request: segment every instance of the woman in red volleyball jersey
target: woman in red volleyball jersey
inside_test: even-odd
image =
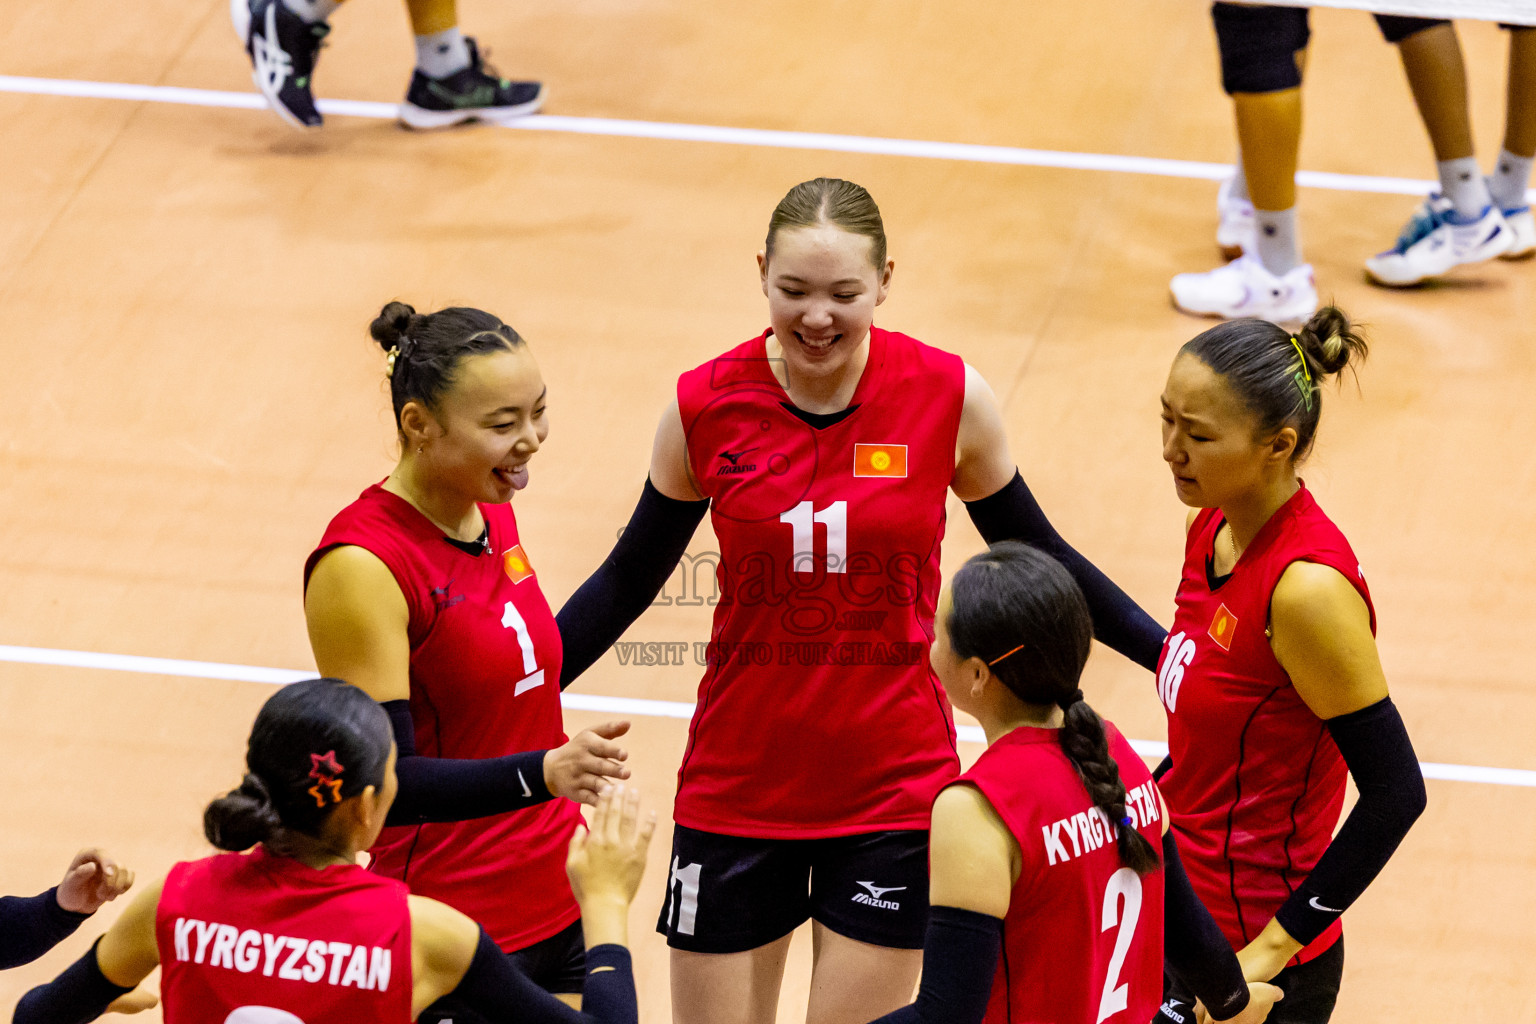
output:
[[[1249,979],[1274,980],[1287,994],[1272,1020],[1320,1024],[1332,1013],[1344,964],[1340,917],[1380,871],[1425,805],[1425,787],[1408,735],[1390,696],[1374,643],[1375,617],[1362,568],[1348,544],[1296,473],[1313,442],[1321,413],[1321,384],[1365,354],[1365,343],[1339,310],[1327,306],[1294,335],[1269,321],[1241,320],[1222,324],[1190,340],[1175,359],[1162,397],[1164,451],[1181,501],[1192,507],[1174,625],[1161,659],[1157,688],[1168,715],[1171,768],[1161,780],[1192,883],[1239,955]],[[1348,770],[1361,797],[1335,836]],[[1174,985],[1168,1009],[1182,1015],[1189,996]]]
[[[405,885],[357,867],[356,856],[375,842],[397,792],[394,745],[387,715],[362,691],[335,679],[315,679],[286,686],[265,703],[254,724],[247,751],[247,774],[239,787],[206,809],[204,829],[214,846],[233,852],[176,865],[165,879],[145,889],[90,951],[54,981],[29,992],[15,1010],[17,1024],[81,1024],[94,1018],[159,966],[166,1024],[406,1024],[445,994],[484,1017],[550,1024],[635,1024],[636,1006],[626,931],[628,905],[638,886],[655,817],[641,823],[637,792],[618,785],[599,798],[590,835],[580,831],[568,842],[567,871],[583,907],[589,968],[585,984],[585,1013],[569,1008],[518,971],[479,925],[445,904],[408,893]]]
[[[323,673],[350,680],[385,705],[400,749],[400,793],[373,853],[373,869],[470,915],[542,986],[575,1002],[583,982],[582,949],[577,907],[563,874],[564,847],[580,816],[574,801],[593,802],[604,778],[626,778],[625,752],[613,742],[629,726],[615,721],[565,740],[559,694],[562,650],[555,622],[520,536],[509,499],[528,482],[528,464],[547,434],[545,384],[527,345],[515,331],[487,312],[459,307],[421,316],[406,304],[389,303],[370,329],[388,356],[390,389],[402,449],[397,467],[334,518],[305,566],[305,610],[317,665]],[[456,1017],[452,1006],[431,1010],[428,1019]]]
[[[882,1018],[879,1024],[997,1024],[1012,1021],[1051,1021],[1057,1024],[1140,1024],[1151,1019],[1161,1000],[1166,946],[1169,965],[1199,993],[1216,1020],[1261,1021],[1280,992],[1269,984],[1246,985],[1237,960],[1192,891],[1168,832],[1160,795],[1146,767],[1118,730],[1087,705],[1078,683],[1092,640],[1089,614],[1080,590],[1058,562],[1023,543],[1003,542],[970,559],[954,576],[940,601],[930,662],[952,704],[978,718],[989,746],[973,766],[937,796],[932,817],[930,911],[921,988],[916,1002]]]
[[[774,211],[758,266],[771,326],[762,334],[679,378],[676,402],[663,414],[642,499],[608,562],[568,601],[558,617],[570,680],[599,657],[656,595],[708,507],[720,548],[719,587],[711,651],[679,776],[669,893],[658,925],[672,947],[673,1018],[681,1024],[769,1024],[774,1018],[790,932],[812,918],[815,951],[808,1019],[813,1024],[858,1023],[907,1003],[919,969],[927,911],[927,832],[933,796],[959,772],[952,720],[926,656],[939,585],[938,555],[949,493],[959,496],[987,540],[1025,537],[1046,546],[1068,566],[1085,591],[1100,638],[1151,670],[1164,633],[1146,614],[1055,533],[1025,486],[1010,452],[999,408],[986,382],[957,356],[871,324],[893,280],[880,213],[867,191],[848,181],[818,178],[793,188]]]

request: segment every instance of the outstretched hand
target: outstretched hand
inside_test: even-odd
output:
[[[627,721],[612,721],[582,731],[560,747],[550,750],[544,758],[544,775],[546,787],[555,796],[594,806],[598,804],[600,791],[606,786],[630,778],[630,771],[623,763],[627,758],[627,751],[612,741],[628,732],[631,724]]]
[[[1197,1024],[1259,1024],[1263,1024],[1271,1011],[1274,1004],[1282,999],[1284,994],[1280,988],[1266,982],[1250,982],[1248,986],[1250,997],[1250,1001],[1243,1011],[1232,1017],[1219,1022],[1211,1016],[1203,1004],[1197,1002],[1196,1009]]]
[[[606,787],[596,801],[590,829],[578,826],[570,842],[567,869],[574,895],[586,915],[589,905],[628,906],[637,892],[645,867],[648,848],[656,827],[656,811],[650,811],[641,819],[640,793],[636,788],[619,784]]]
[[[134,875],[132,871],[117,864],[108,854],[97,848],[88,848],[76,854],[57,889],[57,902],[62,909],[75,913],[92,914],[102,906],[128,890],[133,883]]]
[[[143,989],[135,989],[117,998],[107,1006],[107,1012],[127,1014],[135,1014],[155,1007],[159,1001],[156,995]]]

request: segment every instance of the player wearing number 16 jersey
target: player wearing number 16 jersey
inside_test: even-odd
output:
[[[1311,447],[1321,412],[1321,383],[1366,350],[1342,312],[1328,306],[1294,335],[1264,320],[1234,320],[1187,342],[1173,364],[1163,396],[1164,448],[1181,500],[1193,507],[1175,619],[1159,671],[1159,692],[1168,715],[1171,768],[1161,780],[1191,880],[1253,978],[1273,979],[1287,993],[1272,1020],[1316,1024],[1329,1018],[1337,995],[1344,957],[1340,916],[1374,879],[1425,805],[1425,789],[1413,749],[1389,693],[1374,644],[1375,616],[1362,571],[1347,542],[1297,476],[1297,464]],[[1361,797],[1336,835],[1347,769]],[[1169,992],[1168,1016],[1183,1015],[1190,997],[1176,986]]]
[[[771,329],[683,376],[658,431],[646,491],[614,553],[558,615],[569,679],[596,659],[657,593],[708,507],[719,544],[719,595],[706,670],[679,775],[673,854],[659,927],[671,944],[674,1019],[681,1024],[767,1024],[775,1019],[779,973],[791,931],[810,917],[815,939],[810,1021],[865,1019],[906,1003],[917,975],[927,908],[927,823],[933,797],[958,771],[949,707],[923,653],[932,634],[947,494],[956,493],[989,540],[1020,535],[1050,546],[1081,581],[1106,642],[1151,668],[1164,632],[1052,530],[1017,473],[992,391],[960,358],[871,323],[893,277],[879,212],[866,190],[846,181],[818,179],[793,188],[775,210],[758,263]]]
[[[354,682],[389,710],[399,750],[400,793],[373,853],[373,868],[482,921],[503,950],[516,956],[525,973],[550,991],[575,998],[582,988],[582,945],[577,906],[564,875],[565,845],[581,817],[573,800],[595,801],[602,777],[628,775],[614,740],[628,725],[615,722],[565,741],[558,687],[562,655],[558,632],[508,502],[528,481],[527,465],[547,434],[544,383],[527,345],[512,329],[484,311],[454,308],[423,317],[402,303],[390,303],[371,328],[388,355],[391,391],[403,453],[393,473],[335,516],[305,567],[306,616],[320,671]],[[427,1021],[460,1013],[450,1007],[428,1010]]]

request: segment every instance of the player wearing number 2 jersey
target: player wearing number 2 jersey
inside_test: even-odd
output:
[[[1218,1020],[1261,1021],[1278,991],[1267,984],[1245,985],[1237,960],[1188,886],[1176,849],[1164,841],[1165,864],[1155,850],[1167,827],[1161,799],[1146,767],[1118,731],[1088,705],[1078,684],[1091,644],[1089,614],[1082,593],[1059,563],[1022,543],[1001,542],[966,562],[940,599],[930,663],[953,704],[978,718],[989,744],[974,766],[940,794],[932,809],[931,911],[918,1001],[882,1018],[880,1024],[999,1024],[1049,1021],[1058,1024],[1144,1024],[1156,1010],[1161,996],[1166,932],[1169,960]]]
[[[1051,529],[1018,474],[992,391],[960,358],[871,324],[893,275],[878,209],[862,187],[819,178],[792,189],[774,213],[758,267],[772,326],[760,336],[683,375],[658,431],[647,488],[617,548],[558,615],[570,679],[598,657],[657,593],[708,506],[720,548],[720,591],[706,671],[680,772],[668,890],[659,925],[672,947],[673,1008],[678,1024],[766,1024],[775,1018],[782,959],[792,931],[809,917],[816,923],[810,1021],[865,1019],[906,1003],[918,971],[927,904],[927,822],[932,798],[958,771],[949,707],[923,653],[932,632],[947,493],[957,494],[988,539],[1022,536],[1050,546],[1080,580],[1104,640],[1151,669],[1164,632]]]
[[[1159,692],[1168,715],[1171,768],[1161,780],[1192,882],[1253,978],[1272,979],[1288,994],[1271,1019],[1317,1024],[1331,1015],[1344,962],[1340,917],[1379,872],[1425,804],[1422,776],[1400,716],[1391,701],[1375,648],[1375,617],[1361,568],[1349,546],[1296,475],[1296,464],[1311,447],[1320,415],[1322,378],[1339,372],[1366,348],[1343,314],[1329,306],[1294,335],[1259,319],[1229,322],[1192,339],[1176,358],[1163,396],[1164,448],[1181,500],[1193,506],[1176,619],[1159,668]],[[1335,837],[1347,769],[1357,783],[1361,798]],[[1177,1017],[1190,996],[1174,985],[1165,1014]]]
[[[497,318],[475,309],[450,309],[425,317],[393,302],[373,324],[373,335],[389,353],[390,385],[403,451],[396,470],[336,516],[305,566],[306,612],[317,663],[323,672],[354,681],[390,711],[400,752],[400,795],[374,850],[374,869],[481,920],[503,950],[517,955],[526,973],[553,992],[574,996],[581,991],[582,949],[577,907],[564,876],[565,844],[580,818],[574,800],[594,801],[602,778],[627,775],[613,740],[628,726],[614,722],[565,742],[559,698],[560,638],[508,501],[528,480],[527,464],[547,434],[544,383],[524,341]],[[453,1009],[434,1008],[426,1017],[453,1016]]]

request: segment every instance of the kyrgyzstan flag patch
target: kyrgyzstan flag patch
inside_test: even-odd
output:
[[[1230,651],[1233,636],[1239,619],[1229,611],[1225,605],[1221,603],[1212,621],[1208,633],[1215,642],[1225,650]]]
[[[903,478],[907,477],[907,446],[902,444],[871,444],[855,443],[854,448],[854,477],[880,477]]]
[[[504,565],[507,576],[515,583],[519,583],[535,574],[520,544],[517,544],[504,554]]]

